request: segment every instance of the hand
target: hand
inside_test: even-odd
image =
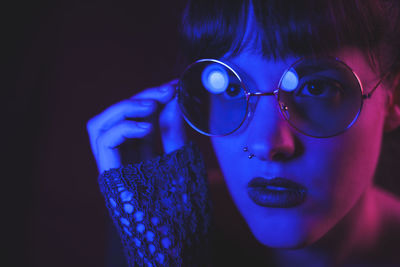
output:
[[[175,80],[161,86],[147,89],[137,94],[130,98],[117,103],[111,106],[101,113],[89,120],[87,124],[87,130],[89,135],[92,151],[96,160],[99,173],[112,168],[119,168],[122,164],[120,146],[126,141],[130,139],[142,139],[150,134],[155,127],[154,122],[142,121],[145,118],[156,113],[158,105],[162,107],[158,120],[163,148],[165,153],[171,152],[183,146],[186,141],[186,137],[183,125],[183,119],[180,113],[175,92],[177,81]]]

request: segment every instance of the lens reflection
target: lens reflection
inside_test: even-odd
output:
[[[239,77],[228,67],[221,62],[210,60],[204,60],[191,65],[184,73],[180,81],[179,88],[178,101],[182,111],[186,119],[196,130],[209,135],[225,135],[230,133],[237,129],[244,120],[247,112],[247,106],[246,95]]]
[[[336,135],[347,129],[358,115],[362,104],[362,91],[358,79],[350,69],[343,63],[339,61],[331,59],[304,59],[294,64],[291,69],[297,73],[299,82],[297,86],[294,90],[285,90],[285,86],[283,83],[285,76],[284,74],[279,86],[278,100],[281,106],[285,107],[283,114],[291,125],[305,134],[316,137],[327,137]]]
[[[362,89],[358,79],[349,67],[342,62],[332,58],[303,58],[295,63],[284,72],[279,82],[277,99],[283,115],[292,126],[304,134],[315,137],[331,137],[344,131],[354,123],[361,109],[362,103]],[[178,102],[187,122],[194,128],[205,135],[226,135],[238,129],[245,120],[248,108],[248,104],[243,84],[239,76],[226,64],[217,60],[208,59],[197,62],[188,67],[181,77],[178,89]],[[249,99],[257,97],[253,96]]]

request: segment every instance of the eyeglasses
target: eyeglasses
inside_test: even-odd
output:
[[[298,60],[285,70],[276,89],[272,92],[255,92],[246,86],[239,74],[228,64],[215,59],[201,59],[188,66],[182,75],[178,84],[178,102],[185,119],[192,128],[207,136],[223,136],[228,135],[238,130],[254,111],[259,96],[273,96],[276,100],[282,115],[290,125],[298,131],[308,136],[319,138],[325,138],[335,136],[344,132],[354,124],[358,118],[365,100],[370,98],[383,79],[378,82],[368,94],[364,94],[363,88],[359,78],[345,63],[336,58],[326,58],[306,57]]]

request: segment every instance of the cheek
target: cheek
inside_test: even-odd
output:
[[[353,126],[344,133],[335,137],[324,139],[302,138],[304,144],[305,150],[304,158],[308,169],[314,173],[318,173],[317,177],[312,181],[316,188],[323,188],[327,191],[331,191],[331,195],[342,195],[342,193],[352,192],[356,189],[360,189],[364,188],[371,183],[374,175],[380,152],[385,114],[384,108],[385,98],[384,91],[377,91],[372,99],[365,100],[359,117]]]
[[[245,159],[249,160],[245,157],[246,155],[243,149],[245,146],[245,142],[241,136],[235,135],[236,136],[231,136],[211,138],[211,141],[221,169],[224,174],[227,181],[228,182],[234,178],[230,174],[240,172],[245,172],[247,167]],[[232,179],[229,178],[232,177]]]
[[[334,143],[320,142],[309,145],[304,157],[305,159],[306,170],[309,175],[311,186],[318,189],[321,194],[328,193],[329,196],[339,196],[342,198],[345,196],[351,196],[356,191],[361,190],[371,183],[373,178],[380,150],[380,141],[381,133],[372,129],[368,134],[355,134],[356,131],[346,133],[336,139]]]
[[[313,140],[309,139],[305,140],[304,166],[309,178],[308,182],[310,190],[310,195],[312,203],[306,213],[315,216],[314,238],[316,239],[320,237],[339,222],[355,205],[366,190],[372,183],[380,151],[384,119],[383,113],[378,109],[376,103],[367,101],[358,120],[355,125],[343,134],[333,138],[327,139]]]
[[[338,173],[338,180],[341,176],[345,176],[348,180],[347,184],[352,183],[357,184],[358,182],[363,183],[363,181],[370,182],[373,178],[380,152],[382,136],[383,132],[384,116],[383,108],[378,108],[383,106],[381,94],[377,94],[375,99],[366,100],[360,115],[356,123],[346,132],[336,138],[337,143],[332,153],[333,154],[332,161],[338,166],[333,169],[341,172]]]
[[[244,199],[247,199],[247,194],[245,190],[246,185],[252,177],[251,174],[252,167],[248,165],[252,163],[247,157],[248,153],[244,152],[243,149],[246,143],[244,135],[238,134],[239,135],[211,138],[212,144],[227,186],[235,203],[239,208]]]

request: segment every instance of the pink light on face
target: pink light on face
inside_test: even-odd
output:
[[[255,237],[262,243],[271,247],[282,248],[294,248],[314,243],[324,236],[345,218],[349,218],[348,214],[353,213],[355,221],[359,210],[372,208],[365,204],[357,205],[371,186],[380,150],[385,112],[385,90],[378,87],[373,97],[366,101],[358,120],[345,132],[334,137],[320,139],[306,136],[292,129],[280,115],[279,110],[269,98],[260,98],[248,125],[236,134],[222,137],[213,137],[211,140],[227,185],[235,203]],[[255,177],[262,177],[266,179],[281,177],[303,185],[308,191],[307,200],[301,205],[290,209],[261,207],[252,202],[247,193],[247,184]],[[296,58],[281,60],[268,60],[255,53],[248,52],[240,54],[230,60],[251,78],[258,87],[273,90],[285,70]],[[375,84],[376,80],[369,82],[376,74],[369,66],[361,51],[344,49],[331,56],[338,57],[357,73],[367,93]],[[295,75],[289,74],[288,79],[283,87],[294,88]],[[249,153],[243,153],[243,145],[247,145],[249,151],[255,155],[250,161],[247,157]],[[374,211],[367,220],[372,222],[377,215]],[[269,155],[280,155],[274,157]]]

